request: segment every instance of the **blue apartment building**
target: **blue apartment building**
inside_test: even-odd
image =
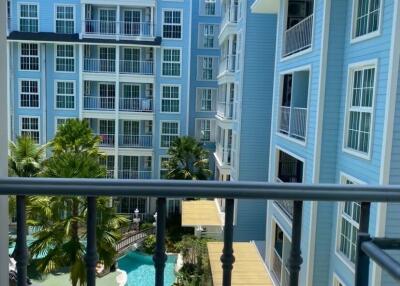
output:
[[[256,0],[251,8],[256,12],[277,13],[278,17],[270,147],[269,182],[292,183],[383,184],[398,184],[398,166],[399,154],[396,147],[400,142],[395,127],[398,123],[399,69],[399,48],[400,26],[398,1],[384,0],[322,1],[282,0],[270,1]],[[346,286],[354,285],[354,270],[356,242],[360,216],[360,204],[356,202],[330,203],[305,202],[303,209],[302,238],[301,248],[303,259],[299,285],[323,285]],[[287,285],[288,274],[287,263],[291,242],[293,202],[285,201],[268,201],[265,262],[277,285]],[[375,203],[371,207],[369,232],[378,237],[395,237],[400,234],[393,224],[399,219],[399,206],[394,204]],[[371,285],[397,285],[395,281],[373,264],[369,271]]]

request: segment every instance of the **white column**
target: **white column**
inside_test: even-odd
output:
[[[79,34],[80,39],[82,39],[85,32],[86,22],[85,24],[86,16],[86,4],[81,4],[81,30]]]
[[[83,116],[84,93],[85,86],[83,78],[84,50],[84,45],[79,43],[78,48],[79,70],[79,96],[78,100],[79,104],[79,119],[82,120]],[[77,86],[76,89],[78,88]]]
[[[121,25],[120,14],[120,5],[117,5],[116,18],[116,37],[118,41],[120,37],[120,29]]]
[[[154,7],[149,8],[151,9],[150,16],[150,36],[152,36],[153,38],[154,34],[155,18],[154,11],[155,13]]]
[[[8,216],[8,200],[7,196],[0,196],[0,275],[0,285],[9,286],[8,275],[8,223],[9,225]],[[9,115],[7,108],[8,96],[7,92],[4,92],[7,88],[3,88],[3,92],[0,93],[0,102],[4,103],[0,105],[0,177],[2,178],[7,177],[7,173],[8,139],[8,125]],[[0,36],[0,50],[7,51],[6,31],[7,23],[7,17],[6,13],[7,9],[7,1],[0,1],[0,25],[1,29]],[[8,53],[7,56],[0,57],[0,86],[5,87],[8,85],[7,76],[8,68],[7,61]]]
[[[118,153],[119,147],[119,109],[120,87],[119,73],[120,69],[120,47],[116,45],[116,63],[115,68],[116,66],[115,97],[115,138],[114,142],[115,144],[114,148],[115,148],[114,152],[115,156],[114,161],[114,178],[118,178],[118,165],[119,157],[118,159],[119,151]]]

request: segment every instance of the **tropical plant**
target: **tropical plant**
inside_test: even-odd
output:
[[[202,144],[196,141],[194,138],[185,136],[183,137],[179,137],[171,143],[168,153],[171,156],[169,160],[165,162],[164,166],[167,170],[166,179],[184,180],[207,180],[211,176],[211,172],[209,169],[209,152],[203,148]]]
[[[156,244],[156,238],[154,234],[147,236],[145,240],[143,242],[142,248],[143,252],[149,254],[153,254],[155,250]]]
[[[87,206],[86,198],[81,196],[48,196],[46,197],[33,197],[27,209],[28,215],[28,225],[33,226],[35,240],[29,247],[34,260],[33,261],[38,271],[42,273],[48,273],[58,269],[66,267],[70,269],[70,278],[73,286],[86,284],[85,262],[85,249]],[[98,149],[99,138],[93,135],[87,122],[73,119],[60,126],[54,139],[50,144],[52,155],[44,164],[43,176],[57,178],[104,178],[106,170],[100,163],[101,154]],[[115,246],[121,237],[120,227],[129,222],[125,217],[116,215],[115,210],[110,204],[108,198],[100,197],[97,201],[98,217],[96,229],[97,235],[97,247],[100,261],[107,268],[114,263],[116,254]]]

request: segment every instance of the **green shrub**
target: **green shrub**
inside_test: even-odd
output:
[[[142,251],[148,254],[153,254],[155,251],[156,243],[156,239],[155,235],[149,235],[144,241],[142,247]]]
[[[141,224],[140,225],[140,230],[144,230],[149,229],[154,227],[153,223],[149,222],[145,222]]]

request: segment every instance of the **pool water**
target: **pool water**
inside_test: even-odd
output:
[[[128,282],[127,286],[153,286],[155,283],[155,271],[153,261],[151,255],[147,255],[137,251],[133,251],[118,260],[118,268],[127,272],[128,276]],[[166,264],[164,274],[164,286],[171,286],[175,281],[175,274],[174,269],[176,262],[176,256],[169,255]]]

